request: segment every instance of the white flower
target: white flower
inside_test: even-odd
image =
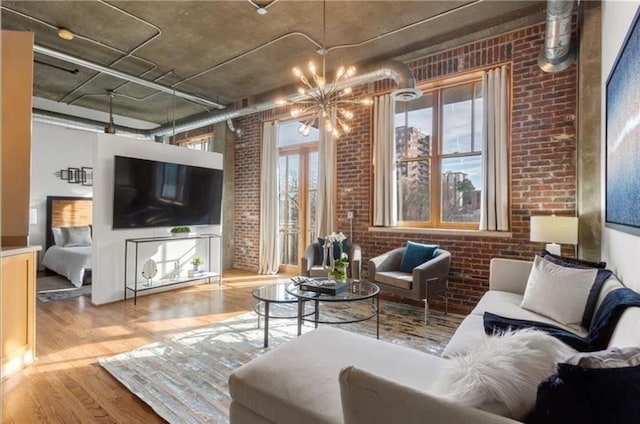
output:
[[[346,260],[348,260],[348,254],[346,252],[342,252],[341,257],[341,259]]]
[[[334,232],[325,238],[331,241],[340,243],[346,240],[346,236],[341,232],[338,233]]]

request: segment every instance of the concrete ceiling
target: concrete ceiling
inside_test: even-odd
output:
[[[343,1],[331,0],[326,2],[326,37],[323,44],[323,3],[316,1],[188,1],[2,1],[2,29],[35,32],[35,44],[114,69],[225,105],[294,83],[293,66],[306,64],[311,58],[320,64],[319,45],[327,46],[327,74],[341,64],[368,64],[387,59],[407,60],[473,37],[485,37],[507,30],[516,23],[540,21],[544,18],[545,1]],[[34,69],[34,96],[100,111],[108,111],[109,103],[106,90],[115,90],[114,113],[158,124],[201,113],[211,108],[70,63],[36,53]],[[67,28],[77,35],[71,42],[57,37],[57,28]],[[260,4],[269,12],[263,15],[256,13]]]

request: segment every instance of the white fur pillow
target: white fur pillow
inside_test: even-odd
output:
[[[560,266],[555,264],[540,257],[536,256],[529,276],[521,305],[522,308],[544,315],[566,325],[580,324],[582,320],[589,293],[597,274],[597,269],[579,269]]]
[[[487,336],[464,355],[449,358],[445,371],[434,384],[432,394],[466,406],[474,407],[514,419],[523,419],[535,406],[538,383],[555,373],[556,364],[573,355],[575,351],[557,339],[541,331],[526,329],[493,336]]]

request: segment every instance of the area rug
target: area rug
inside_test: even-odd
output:
[[[297,329],[296,320],[270,320],[269,335],[269,348],[263,348],[263,328],[257,328],[257,314],[249,312],[213,325],[185,333],[169,341],[158,342],[108,358],[103,358],[98,362],[128,389],[151,407],[157,414],[170,423],[229,423],[228,412],[230,401],[227,382],[229,375],[233,370],[266,352],[296,337]],[[380,330],[380,339],[439,355],[464,317],[457,315],[431,315],[427,327],[423,321],[423,309],[401,304],[381,301]],[[356,306],[351,304],[347,310],[339,305],[334,307],[328,305],[322,311],[322,318],[331,319],[363,316],[365,305]],[[359,323],[338,326],[343,329],[375,337],[375,319]],[[313,327],[306,323],[302,333],[312,331]],[[287,308],[293,305],[279,305],[280,308]]]
[[[91,285],[86,285],[79,288],[76,287],[64,278],[56,275],[57,276],[50,276],[37,278],[36,283],[36,292],[37,299],[43,302],[47,302],[67,299],[91,294]]]

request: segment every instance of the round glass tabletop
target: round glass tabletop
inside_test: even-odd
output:
[[[277,303],[291,303],[295,302],[299,299],[291,294],[287,292],[286,288],[288,283],[281,283],[279,284],[269,285],[260,287],[253,290],[252,294],[255,299],[262,301]]]
[[[347,284],[348,286],[346,290],[336,294],[335,295],[323,294],[307,290],[303,290],[295,283],[291,283],[286,286],[286,291],[297,298],[300,298],[310,300],[317,300],[329,302],[354,301],[362,300],[374,297],[381,291],[376,284],[363,280],[356,280],[348,279]]]

